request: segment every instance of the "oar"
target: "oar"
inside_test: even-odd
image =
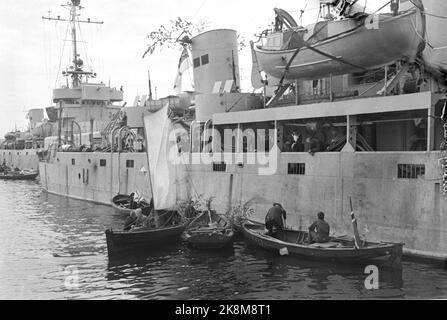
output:
[[[362,248],[362,244],[358,230],[358,225],[355,216],[352,203],[352,199],[351,197],[349,198],[350,202],[351,215],[353,230],[354,231],[355,245],[356,249],[358,249]]]

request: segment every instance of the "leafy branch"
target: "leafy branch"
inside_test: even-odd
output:
[[[156,50],[164,47],[171,48],[176,48],[179,46],[184,47],[186,46],[190,48],[191,44],[191,39],[193,36],[202,32],[208,27],[209,23],[208,21],[202,20],[195,24],[178,16],[175,20],[170,20],[170,24],[168,26],[162,25],[157,30],[152,32],[147,36],[148,42],[147,48],[143,55],[143,59],[147,55],[153,54]],[[244,37],[238,34],[237,38],[239,46],[239,51],[246,47],[246,41]]]
[[[147,48],[143,55],[143,59],[147,54],[151,55],[159,48],[166,47],[170,48],[174,48],[180,45],[183,46],[190,46],[191,42],[191,37],[195,34],[202,32],[206,28],[208,23],[205,21],[201,21],[196,24],[178,17],[174,20],[170,20],[170,25],[167,27],[163,25],[160,26],[157,31],[152,32],[146,37],[149,41]]]

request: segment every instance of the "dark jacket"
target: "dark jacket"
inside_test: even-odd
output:
[[[137,218],[133,218],[129,216],[128,216],[126,220],[125,219],[124,229],[122,230],[127,231],[131,230],[132,225],[136,224]]]
[[[316,232],[316,237],[315,241],[318,242],[325,242],[329,241],[330,225],[324,220],[318,219],[320,220],[315,221],[309,228],[310,233],[311,232]]]
[[[269,210],[266,216],[265,221],[266,224],[272,221],[275,221],[278,225],[284,227],[283,218],[286,219],[286,211],[280,207],[279,206],[275,206],[270,209]]]
[[[298,140],[298,141],[292,143],[291,148],[291,152],[304,152],[304,143],[303,145],[302,141]]]

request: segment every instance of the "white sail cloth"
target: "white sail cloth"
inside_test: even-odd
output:
[[[149,169],[155,210],[175,210],[177,200],[176,193],[176,170],[175,165],[169,158],[169,153],[171,149],[176,147],[175,142],[169,141],[169,136],[172,124],[168,116],[168,104],[156,113],[151,113],[144,116],[144,123],[147,140],[147,152],[149,164]]]

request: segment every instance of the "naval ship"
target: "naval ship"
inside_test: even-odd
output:
[[[151,169],[158,167],[152,163],[168,156],[153,158],[155,146],[150,144],[163,127],[153,120],[166,119],[172,129],[178,122],[166,117],[153,117],[156,113],[176,110],[186,116],[193,109],[194,119],[181,125],[184,130],[169,141],[183,161],[165,166],[167,188],[175,191],[174,201],[184,201],[196,195],[213,199],[213,205],[218,212],[228,212],[249,202],[255,214],[253,218],[261,221],[274,202],[280,202],[288,212],[287,226],[305,231],[320,210],[324,212],[334,234],[341,235],[351,233],[350,198],[358,217],[360,233],[368,240],[405,243],[405,254],[436,259],[447,259],[447,160],[445,151],[447,135],[444,125],[446,109],[447,44],[442,32],[446,25],[447,3],[433,0],[403,0],[390,2],[390,12],[368,12],[353,1],[322,1],[322,20],[314,24],[302,27],[285,10],[275,9],[275,27],[265,30],[252,45],[253,68],[252,79],[255,92],[241,92],[237,31],[223,29],[207,31],[183,42],[191,49],[195,92],[193,97],[178,96],[156,101],[142,99],[133,106],[123,108],[102,132],[108,152],[93,148],[80,152],[64,150],[62,138],[39,165],[43,188],[52,193],[109,205],[113,196],[137,191],[148,199],[152,196]],[[75,87],[54,91],[63,111],[69,96],[73,98],[70,109],[82,108],[81,97],[72,97]],[[86,112],[96,105],[85,105]],[[76,149],[76,141],[71,140],[72,149]]]
[[[28,121],[28,128],[24,131],[17,130],[6,133],[4,140],[0,142],[0,163],[4,163],[13,168],[20,168],[26,170],[38,170],[39,162],[39,155],[45,151],[44,139],[52,135],[53,123],[45,118],[45,109],[30,109],[27,113],[26,118]]]

